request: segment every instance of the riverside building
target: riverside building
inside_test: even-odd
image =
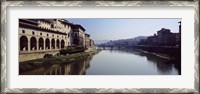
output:
[[[81,25],[77,25],[70,22],[64,19],[19,19],[19,30],[18,28],[19,36],[19,62],[35,59],[39,58],[43,58],[45,54],[50,54],[54,55],[59,53],[59,49],[60,50],[69,46],[76,46],[74,42],[75,36],[78,31],[78,35],[79,34],[76,38],[81,39],[79,45],[84,47],[85,45],[85,30]]]

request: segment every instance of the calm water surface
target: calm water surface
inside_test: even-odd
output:
[[[43,67],[33,70],[32,71],[20,72],[20,74],[25,75],[178,75],[181,73],[180,72],[175,66],[164,59],[162,59],[153,55],[147,54],[133,50],[127,50],[123,49],[125,50],[103,50],[95,55],[84,58],[72,63],[68,64],[59,64],[51,65],[53,66],[47,68]]]

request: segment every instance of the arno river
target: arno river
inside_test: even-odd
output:
[[[174,64],[170,63],[166,60],[153,55],[144,53],[134,50],[129,50],[123,49],[125,50],[103,50],[95,55],[91,56],[85,58],[69,64],[55,64],[47,68],[43,67],[31,71],[27,71],[19,74],[30,75],[79,75],[178,75],[180,74],[180,70],[173,65]]]

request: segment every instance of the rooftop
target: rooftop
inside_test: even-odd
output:
[[[84,29],[81,25],[77,24],[73,24],[75,25],[72,25],[72,29],[76,29],[80,28],[81,29],[85,32],[86,31],[85,28]]]
[[[90,35],[86,33],[85,32],[85,36],[90,37]]]

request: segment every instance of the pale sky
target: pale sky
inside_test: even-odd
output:
[[[171,32],[178,32],[179,30],[179,24],[178,22],[182,20],[180,19],[140,19],[114,19],[106,18],[108,19],[102,18],[75,18],[73,19],[71,18],[67,20],[75,24],[79,24],[83,26],[86,30],[86,33],[90,34],[92,39],[95,40],[113,40],[122,39],[133,38],[139,36],[148,36],[152,35],[162,28],[166,28],[171,30]]]

